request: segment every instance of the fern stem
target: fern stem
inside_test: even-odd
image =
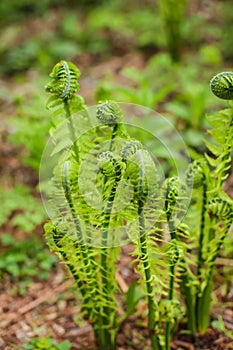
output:
[[[223,229],[222,227],[220,235],[218,238],[218,241],[214,250],[214,252],[210,252],[210,254],[212,253],[211,257],[210,258],[208,262],[207,260],[207,273],[205,277],[206,283],[205,289],[203,291],[200,299],[199,300],[197,312],[198,312],[198,330],[203,334],[205,333],[208,327],[209,323],[210,312],[209,310],[211,301],[211,297],[213,281],[213,274],[215,265],[215,261],[218,256],[224,240],[232,223],[229,219],[225,224]]]
[[[155,326],[156,316],[155,309],[156,307],[154,299],[151,270],[147,246],[147,242],[145,225],[145,221],[143,209],[145,204],[145,193],[147,193],[147,186],[143,158],[139,149],[136,153],[138,158],[139,166],[139,173],[138,182],[135,187],[135,192],[137,197],[138,203],[138,213],[139,235],[139,245],[141,254],[140,259],[142,262],[145,277],[145,281],[147,293],[148,317],[148,329],[150,340],[151,340],[152,350],[160,350],[160,346],[159,341],[155,333]]]
[[[187,308],[187,312],[188,320],[187,319],[188,328],[192,336],[194,336],[196,331],[196,305],[195,292],[191,289],[195,288],[193,284],[194,281],[195,283],[195,279],[196,278],[192,277],[191,273],[188,268],[184,259],[182,257],[181,261],[182,265],[182,269],[181,274],[182,272],[181,287],[181,291]]]
[[[145,276],[145,280],[147,292],[148,317],[148,327],[149,335],[151,340],[152,348],[154,350],[160,350],[160,348],[158,340],[154,332],[155,320],[155,305],[153,292],[153,288],[151,280],[152,278],[150,266],[148,258],[147,243],[145,227],[144,215],[139,205],[138,215],[139,215],[138,221],[139,219],[139,231],[140,239],[139,237],[140,244],[140,248],[141,254],[140,258],[142,262]]]
[[[168,296],[169,300],[171,300],[173,299],[174,289],[174,283],[175,277],[174,275],[175,271],[175,267],[177,260],[171,263],[170,272],[171,276],[170,277],[169,292]],[[176,254],[178,254],[179,255],[177,243],[176,244],[177,238],[176,230],[175,227],[174,222],[170,217],[169,224],[169,230],[171,238],[171,240],[175,242],[174,245],[175,243]]]
[[[74,127],[71,116],[68,100],[66,98],[64,101],[64,108],[66,115],[67,120],[71,138],[73,144],[73,148],[75,156],[76,161],[79,163],[79,152],[78,147],[76,143],[76,140]]]
[[[114,288],[111,282],[112,281],[111,274],[114,272],[108,268],[108,262],[109,264],[108,258],[109,258],[107,245],[108,237],[108,230],[110,223],[111,218],[111,214],[118,184],[121,178],[121,170],[117,163],[113,166],[115,166],[115,171],[116,175],[115,178],[115,182],[112,187],[106,206],[105,211],[102,215],[103,219],[103,225],[104,229],[102,239],[102,251],[101,255],[102,277],[103,292],[107,302],[111,295]],[[109,307],[105,306],[103,310],[104,314],[103,319],[104,326],[109,326]],[[111,344],[111,333],[105,328],[105,344]],[[115,124],[114,126],[110,147],[112,150],[112,142],[116,135],[117,128]],[[114,350],[114,346],[116,346],[116,341],[114,340],[112,345]],[[105,174],[104,181],[105,185],[107,181],[107,177]],[[114,248],[110,248],[112,253]]]
[[[205,217],[207,201],[207,185],[205,180],[204,178],[202,189],[202,201],[201,216],[200,233],[199,238],[198,253],[197,272],[197,276],[200,282],[201,274],[201,270],[203,262],[203,250],[204,246],[203,242],[204,240],[205,224]]]
[[[173,300],[174,293],[175,273],[175,268],[177,261],[176,257],[172,257],[173,262],[172,260],[170,267],[170,280],[169,285],[168,300]],[[173,219],[171,217],[171,213],[168,213],[167,216],[168,223],[170,236],[171,236],[171,240],[174,241],[176,253],[175,253],[179,258],[179,253],[177,243],[177,237],[176,230]],[[171,322],[167,322],[165,326],[165,338],[166,350],[170,350],[171,334]]]
[[[109,151],[112,151],[113,145],[114,140],[117,134],[118,128],[119,128],[119,124],[118,123],[114,123],[116,124],[113,124],[113,129],[112,134],[111,141],[109,149]]]
[[[83,244],[83,238],[80,225],[79,220],[75,212],[74,206],[72,198],[70,186],[69,181],[69,173],[68,164],[66,161],[64,164],[64,170],[63,187],[66,199],[70,209],[72,217],[74,221],[76,232],[78,236],[78,242],[81,244]]]

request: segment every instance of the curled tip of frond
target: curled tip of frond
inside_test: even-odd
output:
[[[99,155],[98,160],[100,170],[105,176],[110,177],[119,177],[121,173],[122,168],[122,164],[114,157],[113,153],[109,151],[104,151],[106,152],[103,152]]]
[[[136,151],[144,149],[141,143],[138,141],[134,140],[129,142],[123,147],[123,148],[121,152],[121,157],[124,161],[126,160],[136,153]]]
[[[112,101],[107,101],[103,103],[100,103],[97,108],[96,116],[99,121],[103,124],[115,124],[121,122],[123,114],[122,111],[117,103]]]
[[[220,198],[214,198],[209,202],[208,207],[210,215],[215,216],[221,219],[229,220],[233,220],[233,204],[228,201],[224,199]]]
[[[174,176],[165,181],[164,185],[163,185],[165,192],[165,208],[164,208],[167,215],[170,216],[174,209],[177,202],[181,196],[181,192],[183,191],[184,187],[184,186],[179,178],[179,177]]]
[[[53,94],[58,98],[65,100],[71,99],[74,95],[79,89],[78,79],[80,76],[80,72],[77,68],[73,63],[62,60],[56,64],[53,69],[50,75],[51,79],[52,78],[51,82],[47,84],[45,88],[46,92],[49,92]]]
[[[98,157],[98,161],[99,167],[102,173],[107,176],[111,176],[114,175],[115,171],[114,168],[114,158],[113,153],[109,151],[104,151],[106,152],[102,152]]]
[[[205,163],[204,163],[200,161],[196,160],[190,164],[189,165],[186,172],[186,182],[188,186],[192,186],[194,188],[198,188],[202,186],[204,181],[205,181]]]
[[[210,83],[210,87],[213,94],[222,99],[229,100],[233,100],[233,72],[222,72],[213,77]]]
[[[167,254],[167,255],[169,259],[170,264],[174,265],[175,264],[176,264],[181,257],[182,255],[182,251],[179,247],[175,239],[170,242],[169,248]]]
[[[174,177],[169,178],[165,185],[166,189],[166,199],[170,200],[171,201],[176,201],[179,195],[181,188],[181,183],[179,177],[174,176]]]

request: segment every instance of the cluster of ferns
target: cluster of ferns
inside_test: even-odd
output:
[[[223,185],[231,166],[231,155],[233,143],[233,110],[232,106],[210,117],[212,141],[206,141],[208,152],[191,163],[186,172],[186,180],[173,176],[161,182],[152,156],[140,142],[130,136],[124,125],[124,114],[117,102],[107,101],[91,108],[86,107],[81,96],[77,94],[79,71],[72,62],[60,61],[50,74],[51,80],[45,89],[52,94],[47,107],[55,109],[52,118],[50,135],[53,145],[51,155],[55,160],[51,178],[46,190],[51,213],[51,221],[44,226],[49,247],[57,253],[69,270],[74,279],[82,298],[82,315],[92,325],[98,348],[108,350],[117,349],[117,333],[125,318],[119,317],[117,296],[120,292],[115,278],[121,245],[129,243],[135,246],[133,254],[137,273],[141,276],[140,283],[148,308],[148,328],[152,350],[169,350],[171,339],[180,319],[185,315],[189,332],[194,335],[198,332],[205,333],[209,324],[210,304],[215,263],[233,218],[232,201],[223,190]],[[219,97],[232,100],[233,72],[218,74],[211,82],[212,91]],[[185,203],[189,195],[190,205],[187,210]],[[184,306],[180,307],[180,296],[184,301]],[[180,223],[180,215],[184,219]]]

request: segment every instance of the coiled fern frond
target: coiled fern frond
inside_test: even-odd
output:
[[[68,62],[64,60],[62,60],[56,64],[50,74],[51,81],[46,85],[45,90],[52,94],[47,103],[47,108],[52,109],[56,108],[56,110],[51,117],[53,117],[52,121],[56,126],[59,115],[67,115],[67,109],[69,109],[69,114],[72,114],[85,108],[83,98],[79,95],[77,93],[80,87],[78,80],[80,76],[80,72],[76,66],[72,62]],[[64,105],[66,108],[60,107]],[[64,117],[60,120],[63,121]],[[67,104],[69,101],[69,105]]]
[[[189,165],[186,172],[186,181],[187,185],[194,188],[198,188],[204,185],[202,184],[207,180],[208,174],[207,176],[208,170],[208,168],[205,160],[203,159],[201,160],[196,160],[194,161],[190,164]]]
[[[213,93],[218,97],[222,99],[229,100],[233,100],[233,72],[222,72],[213,77],[210,83],[210,87]]]
[[[46,85],[45,91],[54,94],[58,98],[65,100],[69,100],[73,98],[74,94],[79,90],[80,86],[78,80],[80,76],[80,72],[77,68],[73,63],[62,60],[55,65],[50,75],[52,81]]]

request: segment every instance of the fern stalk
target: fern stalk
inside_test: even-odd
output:
[[[147,194],[147,183],[145,174],[143,158],[140,150],[136,150],[136,154],[138,161],[139,167],[138,171],[139,171],[138,177],[135,184],[135,192],[137,200],[138,206],[138,215],[139,235],[140,259],[142,263],[147,293],[148,317],[148,329],[152,347],[153,350],[161,350],[160,346],[159,341],[155,333],[156,312],[155,314],[156,307],[154,299],[154,292],[152,282],[152,276],[147,247],[147,239],[146,234],[144,213],[143,211]]]
[[[111,295],[111,291],[114,287],[111,283],[111,274],[115,275],[115,271],[109,270],[108,266],[109,262],[109,254],[111,260],[111,253],[114,253],[114,248],[106,248],[108,241],[108,231],[110,223],[112,210],[115,198],[117,187],[119,182],[121,178],[121,169],[117,163],[113,165],[115,167],[114,171],[115,175],[114,183],[112,187],[111,191],[107,200],[107,204],[104,211],[101,216],[102,216],[103,222],[102,226],[104,230],[102,235],[101,262],[102,270],[101,268],[102,278],[102,284],[103,292],[105,296],[107,302]],[[101,343],[101,347],[102,345],[106,346],[106,350],[109,349],[115,350],[116,346],[116,339],[111,340],[111,332],[107,329],[108,323],[108,315],[110,311],[108,306],[105,306],[103,310],[103,316],[104,338],[105,344]],[[115,138],[117,134],[118,127],[118,123],[114,123],[112,126],[113,128],[109,150],[110,153],[113,148],[113,143]],[[104,186],[108,180],[107,174],[104,177]],[[107,347],[111,345],[112,347]],[[116,318],[114,315],[114,319]],[[98,116],[98,110],[97,113]]]
[[[138,217],[139,223],[139,232],[140,236],[139,241],[140,250],[141,254],[140,259],[142,262],[145,276],[145,280],[147,292],[148,317],[148,329],[152,347],[153,350],[160,350],[160,346],[156,335],[154,330],[155,328],[155,322],[156,318],[155,309],[155,305],[153,292],[152,279],[151,271],[148,259],[147,242],[145,228],[144,216],[143,212],[139,212],[139,219]]]
[[[172,215],[173,214],[178,197],[179,189],[179,180],[175,177],[171,177],[167,183],[166,193],[165,206],[166,216],[168,224],[169,232],[171,238],[171,242],[174,246],[175,251],[172,250],[170,261],[170,277],[168,293],[168,300],[172,301],[174,296],[175,271],[176,264],[179,258],[179,248],[177,244],[178,239],[174,222]],[[167,321],[165,325],[165,342],[166,350],[170,350],[171,332],[172,332],[171,325],[171,321]]]
[[[224,240],[227,234],[232,223],[233,216],[233,212],[232,203],[231,203],[224,199],[219,198],[215,198],[209,202],[209,208],[212,222],[215,222],[216,217],[219,222],[218,228],[219,232],[219,235],[213,238],[213,239],[209,244],[209,251],[206,263],[205,283],[198,306],[198,328],[203,335],[206,331],[209,323],[209,312],[208,312],[211,300],[211,295],[213,280],[213,275],[215,264],[216,259],[218,256]]]
[[[68,99],[65,99],[64,102],[64,108],[66,115],[67,120],[72,142],[76,161],[79,163],[79,152],[78,147],[76,143],[75,131],[74,128],[71,116],[71,112],[70,111]]]
[[[202,274],[201,270],[203,267],[203,260],[204,240],[205,234],[208,234],[208,230],[206,233],[205,226],[206,207],[207,205],[207,187],[206,180],[205,178],[202,184],[202,199],[201,216],[200,231],[199,235],[198,250],[197,272],[197,278],[199,283],[199,287],[197,289],[196,294],[195,311],[196,315],[195,318],[197,322],[197,326],[196,324],[197,329],[199,328],[200,320],[203,316],[203,312],[200,313],[200,308],[202,296],[200,296],[200,288],[202,280]],[[207,303],[204,305],[207,306]],[[193,335],[193,330],[192,333]]]

